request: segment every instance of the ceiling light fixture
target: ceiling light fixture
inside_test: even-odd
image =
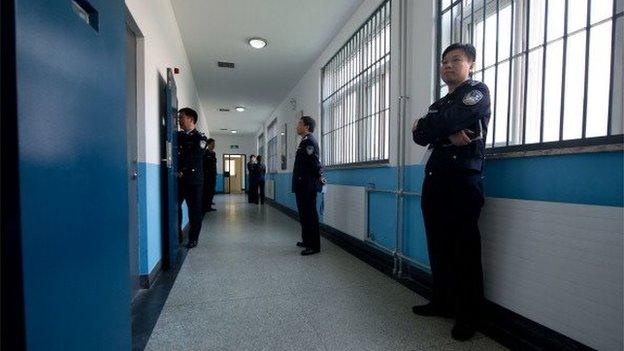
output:
[[[249,45],[256,49],[260,49],[264,48],[267,44],[267,42],[265,39],[257,37],[255,37],[248,40]]]
[[[238,131],[236,130],[232,130],[231,133],[233,134],[237,134]]]
[[[235,110],[239,112],[244,112],[246,110],[245,107],[239,106],[240,107],[236,107]]]

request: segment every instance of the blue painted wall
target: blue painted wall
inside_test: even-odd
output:
[[[598,153],[487,160],[484,172],[485,196],[492,197],[624,207],[624,154],[620,152]],[[371,193],[369,197],[369,226],[373,241],[391,250],[396,246],[396,199],[393,194]],[[404,215],[405,221],[403,250],[406,255],[425,266],[429,265],[424,226],[420,205],[420,196],[407,196],[404,203]],[[339,170],[326,170],[325,174],[329,184],[361,186],[373,186],[378,189],[391,190],[396,189],[397,179],[397,167],[376,167]],[[277,202],[296,211],[295,195],[290,192],[291,173],[279,173],[270,175],[275,182],[275,197]],[[405,171],[405,191],[420,193],[424,176],[424,165],[409,165]]]
[[[139,254],[139,274],[144,275],[149,274],[159,262],[162,257],[162,249],[161,202],[160,179],[160,165],[156,164],[140,162],[139,165]],[[182,205],[183,218],[182,225],[184,228],[188,223],[188,211],[185,201]]]
[[[33,350],[128,350],[131,345],[130,292],[128,242],[128,171],[126,165],[125,68],[125,23],[124,2],[120,0],[90,0],[99,13],[99,34],[72,11],[71,1],[16,0],[18,112],[24,291],[27,349]]]

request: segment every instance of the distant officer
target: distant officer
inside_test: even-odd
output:
[[[248,182],[248,191],[247,189],[248,197],[248,203],[255,203],[254,191],[255,187],[255,182],[254,178],[255,168],[256,156],[252,154],[248,163],[247,162]]]
[[[442,56],[441,77],[448,86],[448,94],[431,105],[427,115],[415,121],[412,131],[414,141],[421,146],[429,145],[432,153],[426,165],[421,204],[425,225],[433,282],[433,298],[429,304],[412,307],[415,314],[428,316],[453,316],[457,319],[452,331],[452,338],[459,340],[468,340],[474,335],[483,298],[483,285],[480,236],[478,221],[484,201],[481,172],[483,167],[486,130],[490,116],[490,94],[486,85],[470,78],[476,57],[476,50],[472,45],[456,43],[446,48]]]
[[[319,158],[319,149],[318,144],[313,134],[315,127],[315,120],[308,116],[303,116],[299,121],[297,127],[297,134],[303,137],[297,149],[292,178],[292,190],[295,194],[302,232],[302,242],[298,242],[297,246],[306,248],[301,253],[301,255],[310,255],[320,252],[320,244],[319,221],[316,205],[317,193],[321,191],[323,186],[326,182],[322,174],[322,167]]]
[[[256,169],[256,181],[258,193],[257,196],[260,204],[264,204],[265,198],[265,189],[266,171],[266,167],[264,163],[263,164],[263,159],[261,155],[258,155],[256,159],[257,160]]]
[[[198,237],[201,229],[203,216],[202,205],[202,191],[204,179],[203,164],[203,158],[208,144],[208,140],[203,133],[198,132],[195,128],[198,116],[195,110],[188,108],[183,108],[179,110],[179,124],[182,131],[177,131],[178,145],[178,163],[177,174],[179,178],[178,197],[178,203],[180,206],[184,199],[186,201],[189,213],[189,240],[187,247],[192,248],[197,245]]]
[[[215,140],[211,138],[207,140],[207,148],[204,154],[203,166],[204,172],[203,209],[204,212],[216,211],[216,209],[212,207],[213,200],[215,193],[217,170],[217,164],[216,153],[214,152],[215,144]]]

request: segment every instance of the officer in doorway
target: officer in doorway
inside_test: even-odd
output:
[[[419,145],[428,146],[432,152],[425,168],[426,173],[423,185],[421,206],[425,225],[433,283],[433,296],[431,302],[425,305],[413,307],[413,312],[418,315],[455,317],[456,321],[451,334],[455,340],[468,340],[474,335],[483,299],[483,283],[481,257],[481,244],[478,221],[484,201],[482,182],[486,130],[490,116],[490,95],[486,84],[470,79],[476,56],[476,50],[471,44],[455,43],[444,50],[440,69],[442,79],[448,86],[448,94],[430,106],[427,115],[415,121],[412,129],[413,139]]]
[[[215,140],[211,138],[207,140],[207,148],[204,154],[203,166],[204,172],[204,182],[203,205],[203,212],[217,211],[212,207],[216,184],[217,170],[217,164],[216,153],[214,152],[215,144]]]
[[[178,146],[178,163],[177,174],[179,179],[178,196],[178,206],[186,199],[189,213],[189,239],[187,247],[192,248],[197,245],[198,237],[201,229],[203,216],[202,205],[202,191],[204,179],[203,160],[208,144],[208,140],[205,135],[194,128],[198,118],[196,111],[190,108],[183,108],[179,110],[179,125],[182,130],[177,132]],[[181,221],[181,209],[180,212],[180,223]]]
[[[294,166],[292,180],[292,191],[295,193],[300,222],[302,230],[302,241],[297,243],[297,246],[306,248],[301,253],[302,256],[311,255],[320,252],[320,243],[319,220],[316,205],[317,193],[322,190],[322,186],[326,183],[322,173],[322,166],[319,159],[319,149],[318,144],[313,134],[315,127],[315,120],[308,116],[303,116],[299,121],[297,127],[297,132],[302,138],[297,150]]]

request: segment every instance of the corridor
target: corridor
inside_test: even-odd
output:
[[[419,350],[505,350],[502,346],[479,333],[471,342],[462,343],[450,339],[452,320],[419,317],[411,314],[411,305],[427,302],[423,298],[323,238],[321,255],[301,257],[295,244],[299,239],[299,223],[270,206],[249,205],[243,196],[222,195],[217,197],[216,205],[220,210],[206,215],[198,247],[189,251],[145,350]]]

